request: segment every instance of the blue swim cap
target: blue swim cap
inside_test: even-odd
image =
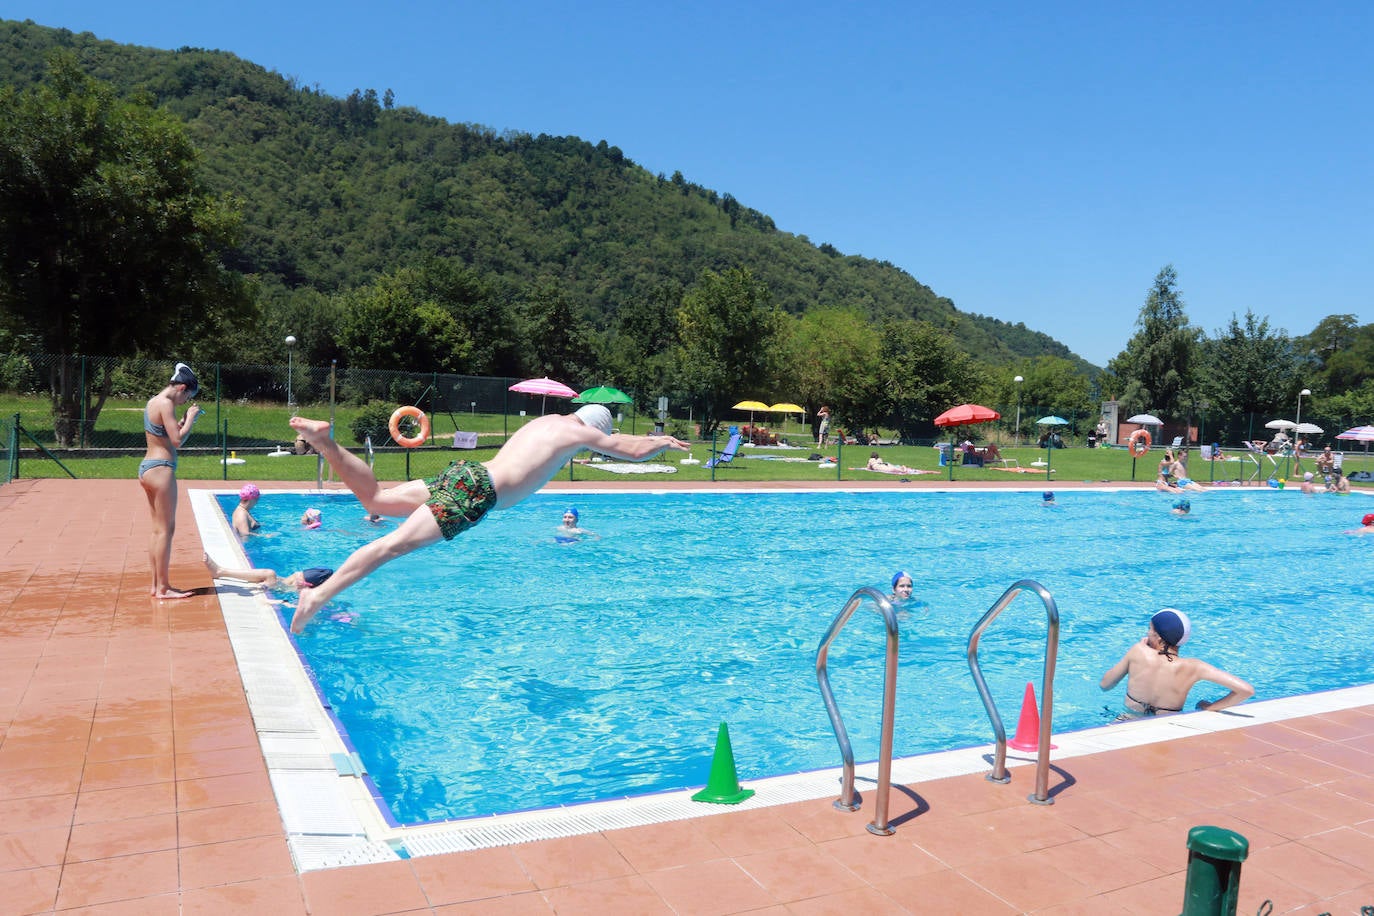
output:
[[[1045,491],[1042,495],[1042,499],[1045,501],[1053,501],[1055,497],[1053,492],[1049,491]]]
[[[899,581],[903,578],[912,578],[909,574],[904,571],[898,571],[893,576],[891,580],[891,587],[895,589]],[[914,578],[913,583],[914,585]]]
[[[571,514],[574,518],[574,520],[576,523],[579,519],[579,512],[574,508],[570,507],[565,509],[564,514]]]

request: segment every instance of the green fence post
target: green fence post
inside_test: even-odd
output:
[[[19,478],[19,440],[18,435],[20,420],[20,413],[14,413],[8,439],[9,456],[7,482]]]
[[[1234,831],[1214,826],[1197,826],[1190,829],[1187,840],[1189,852],[1182,916],[1234,916],[1237,910],[1241,864],[1248,855],[1248,839]]]
[[[228,459],[228,423],[226,419],[223,423],[223,432],[221,440],[222,466],[222,479],[227,481]]]
[[[215,363],[215,392],[216,414],[216,424],[217,430],[220,430],[222,393],[220,371],[220,363]],[[224,431],[224,437],[222,441],[222,447],[227,447],[227,422]]]
[[[80,428],[78,441],[79,447],[83,449],[86,447],[85,432],[87,413],[86,376],[87,357],[82,356],[81,361]]]

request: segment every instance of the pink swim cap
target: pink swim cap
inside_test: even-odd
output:
[[[260,489],[255,485],[250,483],[242,486],[239,492],[239,497],[241,500],[254,499],[260,497]]]

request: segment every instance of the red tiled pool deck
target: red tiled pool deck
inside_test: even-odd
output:
[[[0,488],[0,913],[269,914],[495,913],[508,914],[950,913],[971,914],[1178,914],[1182,907],[1189,828],[1206,823],[1236,830],[1251,844],[1242,872],[1238,913],[1254,913],[1269,899],[1275,913],[1358,914],[1374,895],[1374,705],[1054,761],[1052,806],[1029,805],[1033,770],[1015,769],[1011,787],[994,786],[975,774],[893,788],[890,814],[898,833],[883,839],[865,832],[872,808],[848,815],[819,800],[496,848],[297,873],[186,497],[186,488],[212,488],[213,482],[183,482],[181,526],[174,543],[173,583],[197,591],[190,600],[156,601],[148,598],[147,505],[135,481],[19,480]]]

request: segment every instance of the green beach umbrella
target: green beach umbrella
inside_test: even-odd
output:
[[[622,391],[616,388],[607,386],[598,386],[585,390],[572,399],[572,403],[579,404],[625,404],[632,403],[632,398]]]

